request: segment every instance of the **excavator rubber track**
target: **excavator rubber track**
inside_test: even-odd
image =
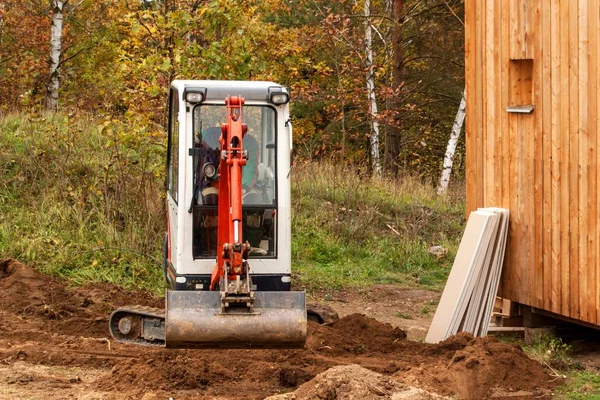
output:
[[[162,309],[144,306],[129,306],[119,308],[111,314],[109,325],[111,334],[115,340],[126,343],[158,347],[165,347],[165,311]]]

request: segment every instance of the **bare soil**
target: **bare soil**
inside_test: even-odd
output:
[[[357,399],[366,400],[379,400],[383,398],[390,398],[394,400],[438,400],[447,398],[425,390],[405,385],[388,376],[374,372],[355,364],[335,366],[319,374],[311,380],[303,384],[294,392],[267,397],[267,400],[295,400],[299,399],[312,400],[332,399],[349,400]]]
[[[404,330],[357,313],[347,315],[331,326],[309,324],[309,335],[305,349],[297,350],[171,350],[118,344],[109,339],[107,324],[111,309],[128,304],[162,306],[163,300],[142,292],[128,291],[112,285],[98,284],[69,290],[62,282],[39,273],[31,268],[12,260],[0,260],[0,399],[59,399],[63,398],[108,399],[261,399],[272,395],[291,392],[332,367],[354,364],[384,376],[376,382],[393,382],[392,386],[415,387],[432,393],[466,399],[497,398],[546,398],[556,383],[541,365],[525,356],[519,347],[499,342],[492,338],[475,339],[467,335],[458,335],[436,346],[408,340]],[[339,370],[329,385],[334,395],[345,392],[345,396],[327,398],[363,398],[358,391],[355,395],[340,387],[348,380],[341,379]],[[380,398],[392,398],[381,391]]]
[[[441,293],[431,290],[404,288],[387,284],[380,284],[362,289],[351,289],[331,291],[322,291],[311,294],[311,300],[333,307],[341,317],[353,314],[364,314],[381,322],[388,323],[405,331],[409,340],[421,340],[425,338],[441,295]]]

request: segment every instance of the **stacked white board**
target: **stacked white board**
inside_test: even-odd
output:
[[[500,279],[500,275],[504,257],[508,227],[509,213],[507,209],[493,208],[484,208],[471,213],[443,293],[425,341],[429,343],[437,343],[461,331],[469,332],[477,336],[486,336]]]

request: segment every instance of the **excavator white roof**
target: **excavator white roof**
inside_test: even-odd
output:
[[[275,92],[283,92],[288,93],[287,89],[281,85],[274,82],[266,81],[231,81],[209,80],[174,80],[171,85],[182,93],[186,89],[206,89],[206,95],[205,99],[209,101],[214,100],[224,101],[227,96],[242,96],[246,101],[250,100],[265,101],[269,98],[269,94]]]

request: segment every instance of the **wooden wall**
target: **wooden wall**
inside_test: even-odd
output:
[[[500,294],[514,301],[600,325],[600,189],[598,168],[600,164],[600,108],[599,93],[600,0],[465,0],[467,118],[466,122],[467,162],[467,211],[481,207],[496,206],[509,208],[511,215],[509,239]],[[507,106],[529,104],[536,106],[531,114],[508,113]]]

